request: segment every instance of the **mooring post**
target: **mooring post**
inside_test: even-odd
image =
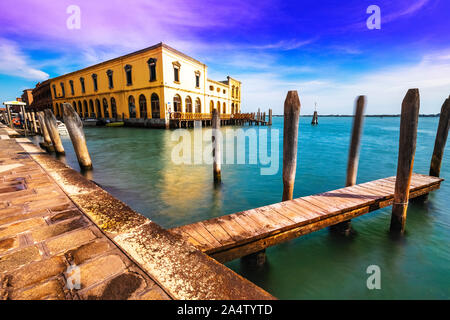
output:
[[[33,128],[35,134],[37,134],[38,133],[36,121],[35,114],[35,112],[31,112],[31,116]]]
[[[45,122],[45,116],[43,111],[41,111],[37,113],[42,136],[43,136],[45,145],[43,146],[49,151],[54,151],[48,129]]]
[[[356,184],[357,175],[359,158],[360,143],[363,123],[364,115],[364,110],[366,101],[365,96],[359,96],[356,101],[352,131],[347,167],[346,186],[352,186]],[[332,226],[331,226],[330,230],[339,234],[347,236],[352,234],[351,220],[347,220]]]
[[[8,119],[9,127],[13,129],[14,127],[12,120],[11,112],[10,107],[9,105],[6,105]]]
[[[57,122],[56,118],[53,113],[50,109],[45,109],[44,112],[45,123],[52,142],[54,148],[56,153],[61,155],[65,154],[65,153],[61,140],[57,126]]]
[[[222,157],[221,152],[221,144],[222,142],[220,128],[220,117],[219,113],[217,109],[213,109],[212,118],[212,145],[213,167],[213,175],[215,183],[220,183],[221,179],[221,161]]]
[[[272,125],[272,109],[269,109],[269,114],[268,125]]]
[[[444,103],[441,109],[440,118],[438,127],[436,135],[434,148],[431,162],[429,175],[432,176],[439,177],[445,147],[448,135],[450,122],[450,96]]]
[[[92,169],[92,163],[91,158],[89,154],[83,129],[83,125],[81,119],[73,108],[70,103],[63,103],[63,119],[70,136],[73,146],[81,169],[87,170]]]
[[[284,103],[284,120],[283,143],[283,190],[282,201],[291,200],[293,197],[294,184],[296,172],[297,158],[298,132],[300,109],[301,106],[297,91],[289,91]]]
[[[390,230],[395,233],[403,233],[405,229],[411,178],[413,168],[416,145],[417,129],[420,104],[420,97],[418,89],[409,89],[402,103],[398,159],[397,172],[395,187],[394,200],[392,211]]]

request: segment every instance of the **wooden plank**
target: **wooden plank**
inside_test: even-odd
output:
[[[195,223],[190,225],[192,228],[206,240],[207,240],[210,245],[210,247],[214,248],[215,247],[221,246],[221,243],[216,240],[211,234],[204,226],[203,224],[199,223]]]
[[[290,205],[292,201],[287,201],[279,203],[268,206],[275,211],[294,222],[295,223],[300,223],[306,221],[310,220],[304,216],[296,212],[295,209],[292,209],[293,205]]]
[[[223,245],[225,245],[232,244],[234,241],[231,237],[218,223],[213,220],[208,220],[206,221],[200,222],[211,234],[215,239]]]
[[[252,235],[244,229],[232,219],[226,216],[224,216],[217,219],[218,222],[221,226],[233,239],[233,240],[238,241],[251,237]]]
[[[298,209],[303,211],[304,214],[308,216],[312,219],[316,218],[319,216],[324,216],[330,213],[328,212],[330,211],[324,210],[324,209],[304,200],[303,198],[296,198],[298,199],[293,199],[294,203],[296,204]]]

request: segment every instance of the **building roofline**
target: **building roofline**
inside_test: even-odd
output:
[[[209,81],[220,85],[228,87],[228,85],[222,82],[214,80],[208,78],[207,81]]]
[[[130,57],[156,49],[161,47],[166,49],[185,58],[203,66],[207,66],[199,61],[173,48],[162,42],[159,43],[143,49],[114,58],[77,70],[52,78],[45,81],[53,81],[66,76],[72,75],[81,71],[84,71],[107,64],[113,62],[118,61]]]

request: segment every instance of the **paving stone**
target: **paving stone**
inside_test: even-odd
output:
[[[145,281],[139,274],[130,272],[126,272],[120,274],[97,286],[82,293],[83,299],[96,300],[98,299],[103,300],[123,300],[130,299],[134,294],[137,291],[145,285]]]
[[[81,264],[87,260],[93,258],[106,252],[114,248],[106,239],[99,239],[88,243],[81,246],[76,249],[71,250],[66,253],[66,256],[69,256],[72,261],[77,265]]]
[[[9,236],[17,235],[19,233],[26,231],[31,230],[37,227],[46,225],[46,224],[45,220],[41,217],[37,218],[33,218],[18,222],[8,225],[4,225],[0,227],[0,239]]]
[[[77,216],[82,216],[82,213],[78,210],[68,210],[70,211],[65,211],[54,215],[49,218],[49,222],[53,224],[61,221],[76,217]]]
[[[81,284],[81,289],[86,288],[94,284],[102,281],[106,278],[122,271],[126,267],[122,260],[118,255],[108,255],[95,259],[84,264],[80,266]]]
[[[80,219],[71,220],[48,226],[44,228],[40,228],[32,232],[32,236],[34,241],[39,242],[62,234],[80,228],[85,227],[89,222],[84,218],[78,218]]]
[[[64,257],[62,256],[53,256],[55,257],[41,261],[36,262],[25,266],[11,274],[9,278],[9,285],[14,288],[20,288],[27,287],[34,284],[38,283],[44,280],[58,275],[62,275],[67,268]]]
[[[0,254],[11,249],[17,248],[19,246],[19,242],[17,237],[10,237],[12,238],[8,238],[0,240]]]
[[[2,256],[0,256],[0,274],[6,271],[10,272],[17,269],[26,264],[36,261],[40,259],[40,254],[38,248],[34,246],[30,246],[32,247],[27,247]]]
[[[55,254],[75,248],[96,238],[96,237],[92,231],[88,229],[81,229],[83,230],[78,230],[70,233],[51,240],[46,243],[49,250],[51,254]]]
[[[144,293],[137,298],[140,300],[169,300],[171,299],[159,286],[155,285],[149,290]]]
[[[13,291],[8,298],[18,300],[34,300],[43,299],[47,297],[54,297],[54,299],[64,299],[65,297],[63,285],[57,280],[52,280],[36,286],[27,290],[19,291]]]

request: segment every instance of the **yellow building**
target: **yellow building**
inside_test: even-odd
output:
[[[206,65],[162,43],[153,46],[64,75],[50,79],[53,102],[53,111],[57,116],[62,117],[62,103],[71,103],[80,115],[84,118],[95,118],[105,120],[119,120],[124,119],[128,123],[156,127],[167,127],[170,119],[187,119],[192,120],[209,119],[213,108],[217,108],[221,114],[221,118],[228,119],[234,114],[241,112],[241,82],[230,77],[223,81],[216,81],[208,79]]]

